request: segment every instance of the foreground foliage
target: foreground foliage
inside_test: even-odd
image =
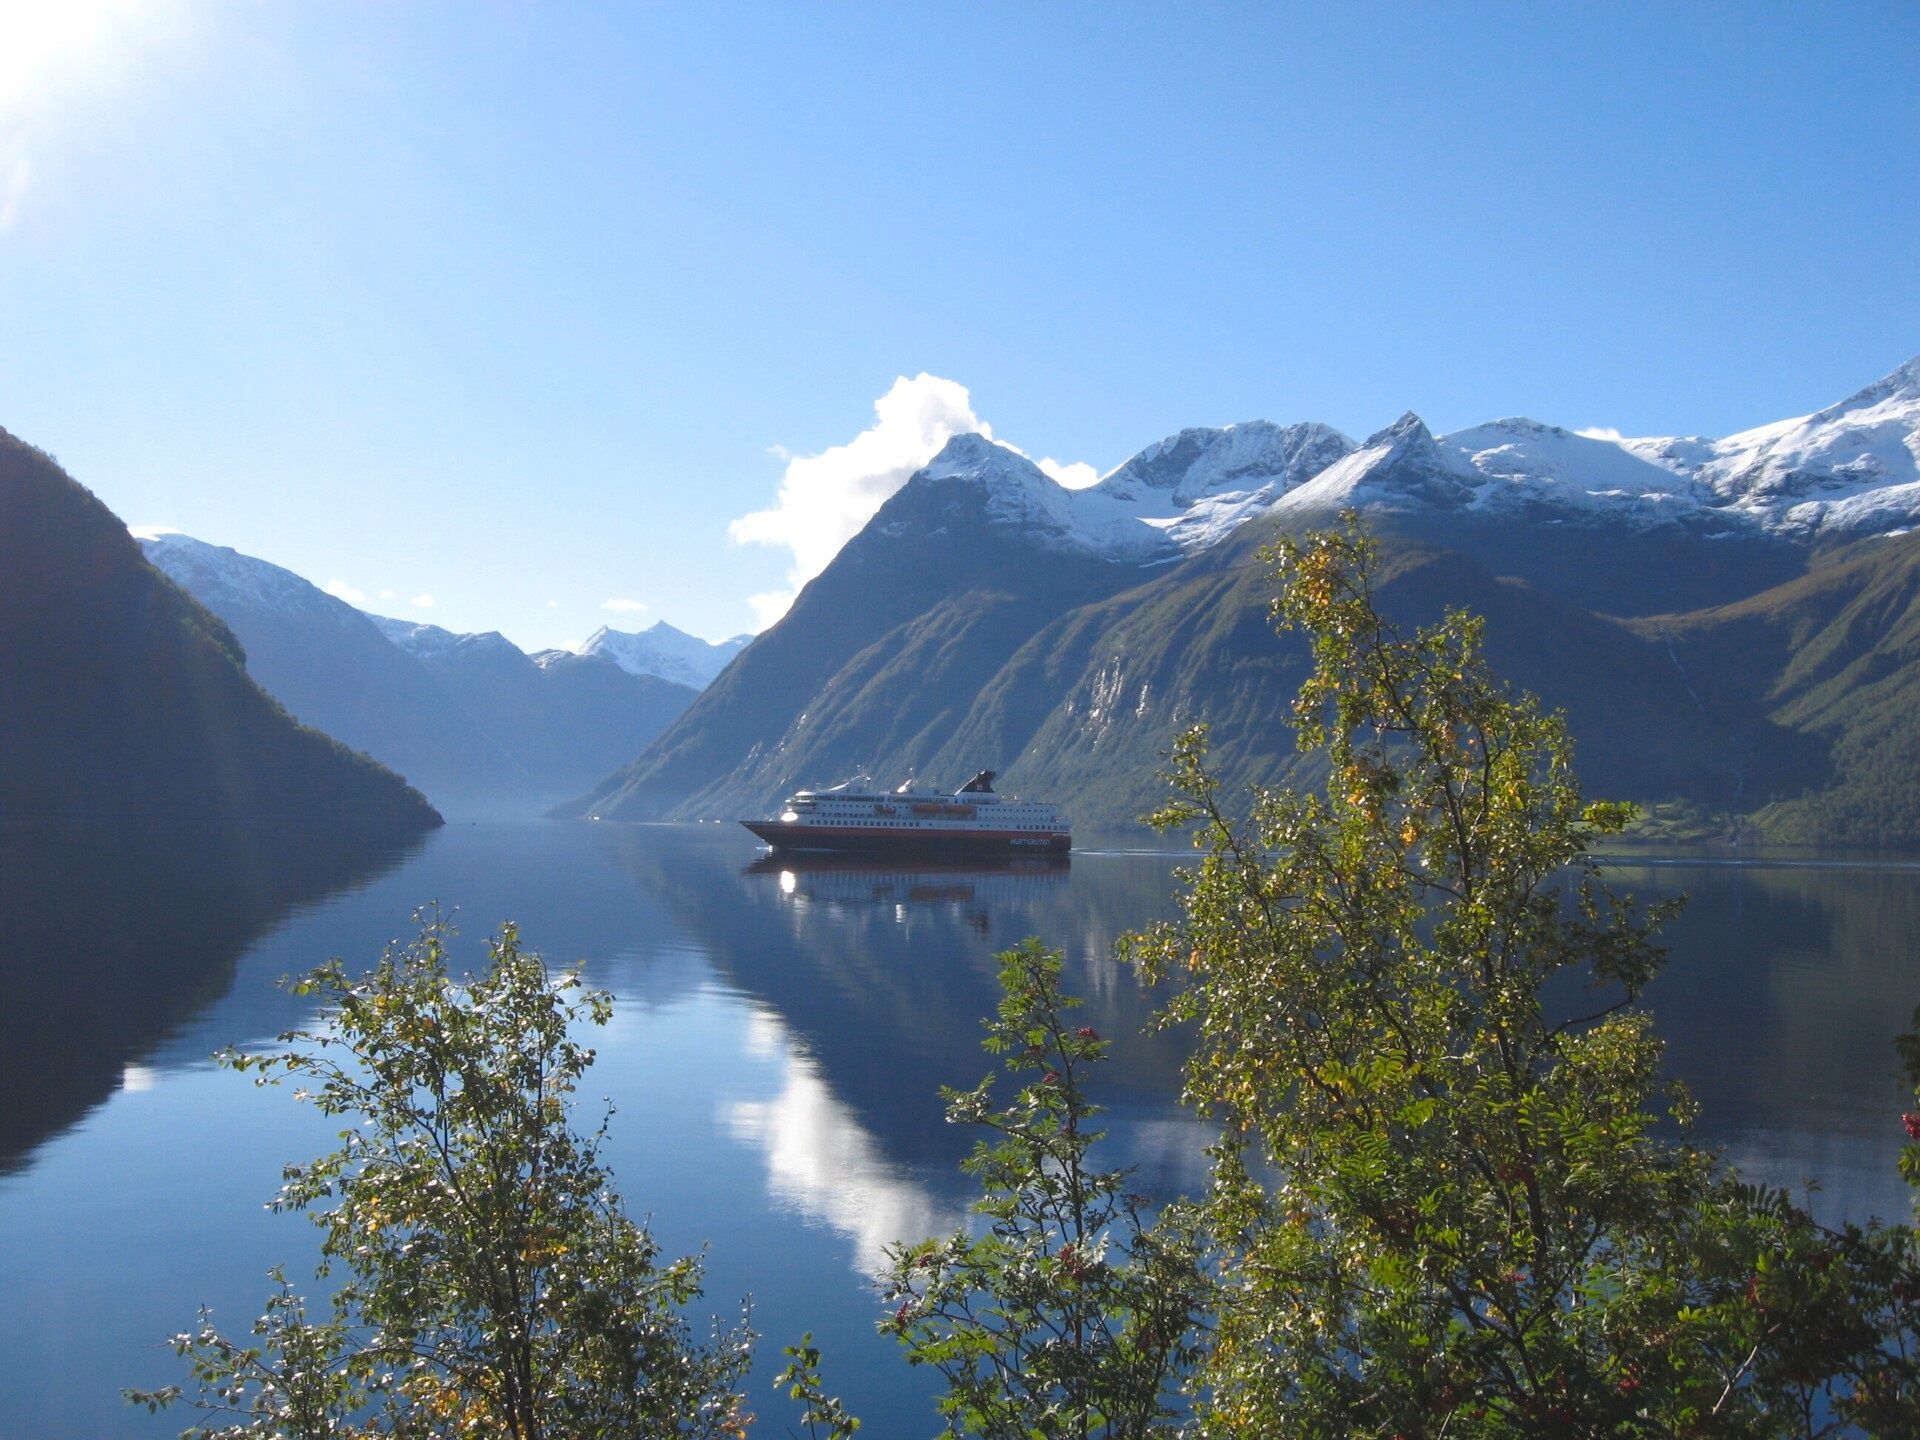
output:
[[[226,1054],[225,1063],[268,1084],[291,1075],[321,1112],[349,1120],[339,1149],[309,1164],[290,1166],[274,1209],[305,1211],[324,1234],[322,1276],[341,1271],[327,1317],[317,1320],[283,1278],[247,1342],[226,1338],[203,1315],[199,1329],[174,1339],[199,1385],[196,1404],[209,1418],[187,1437],[479,1436],[534,1440],[592,1437],[716,1437],[739,1433],[744,1423],[738,1383],[748,1365],[750,1336],[744,1324],[696,1342],[680,1309],[701,1294],[697,1259],[663,1261],[649,1233],[626,1217],[598,1155],[600,1135],[580,1136],[569,1124],[569,1097],[594,1054],[569,1037],[569,1025],[607,1020],[609,999],[552,976],[509,925],[489,946],[489,968],[466,984],[448,974],[446,928],[436,920],[408,947],[387,953],[370,976],[351,980],[337,961],[322,966],[297,988],[325,1002],[325,1028],[282,1036],[286,1050],[264,1055]],[[132,1396],[157,1409],[180,1398],[176,1388]]]
[[[1086,1098],[1086,1072],[1103,1058],[1108,1042],[1089,1027],[1072,1025],[1068,1012],[1080,1002],[1060,988],[1061,956],[1032,940],[1000,956],[1003,998],[983,1044],[1022,1083],[1004,1108],[993,1107],[993,1074],[969,1091],[946,1090],[949,1121],[985,1127],[998,1138],[980,1143],[964,1167],[981,1182],[984,1197],[974,1205],[986,1230],[892,1248],[888,1302],[897,1308],[882,1328],[901,1339],[911,1364],[934,1366],[948,1383],[940,1404],[948,1433],[1011,1440],[1033,1437],[1120,1440],[1174,1432],[1179,1387],[1197,1352],[1194,1311],[1201,1288],[1190,1247],[1176,1229],[1150,1222],[1147,1199],[1127,1191],[1125,1172],[1095,1169],[1090,1153],[1104,1133],[1089,1126],[1099,1109]]]
[[[1686,1140],[1691,1104],[1659,1081],[1661,1047],[1637,1001],[1661,968],[1660,908],[1609,891],[1588,847],[1630,821],[1630,808],[1583,801],[1561,719],[1502,688],[1481,662],[1479,621],[1459,614],[1407,638],[1382,619],[1372,598],[1370,542],[1351,529],[1280,544],[1278,619],[1307,633],[1315,661],[1293,718],[1325,793],[1261,792],[1241,819],[1210,769],[1204,729],[1182,739],[1163,825],[1195,827],[1205,857],[1187,876],[1184,919],[1128,941],[1149,979],[1182,983],[1167,1019],[1197,1028],[1186,1099],[1222,1127],[1209,1194],[1170,1221],[1093,1159],[1100,1137],[1086,1085],[1108,1042],[1072,1020],[1058,954],[1032,941],[1001,956],[1002,1001],[984,1042],[1016,1089],[946,1091],[949,1119],[991,1131],[966,1164],[982,1186],[975,1229],[892,1249],[886,1331],[947,1382],[939,1411],[947,1433],[999,1440],[1139,1440],[1147,1436],[1495,1437],[1920,1435],[1920,1250],[1908,1225],[1825,1226],[1787,1195],[1751,1187]],[[607,1019],[608,999],[553,978],[507,927],[478,980],[455,982],[437,922],[361,981],[326,965],[301,987],[325,1001],[327,1025],[272,1055],[226,1057],[263,1083],[294,1075],[323,1112],[352,1120],[334,1154],[289,1170],[276,1207],[308,1212],[341,1279],[321,1319],[282,1278],[247,1343],[202,1326],[175,1339],[199,1384],[196,1436],[721,1437],[745,1432],[746,1324],[696,1342],[682,1312],[700,1292],[696,1260],[662,1261],[649,1235],[624,1217],[591,1137],[571,1130],[568,1099],[592,1057],[568,1027]],[[804,1337],[780,1377],[810,1440],[851,1440],[861,1423],[821,1385],[819,1351]],[[1909,1115],[1901,1169],[1920,1195],[1920,1115]],[[1920,1012],[1902,1054],[1920,1093]],[[172,1389],[134,1396],[158,1409],[181,1397]]]
[[[1665,907],[1641,909],[1607,889],[1588,853],[1590,838],[1619,831],[1631,809],[1582,801],[1562,721],[1501,687],[1481,663],[1481,623],[1458,612],[1409,638],[1397,634],[1372,603],[1370,541],[1351,529],[1278,544],[1280,622],[1308,633],[1315,663],[1294,710],[1301,746],[1325,759],[1327,793],[1259,792],[1246,819],[1233,815],[1209,769],[1204,729],[1186,735],[1173,760],[1178,798],[1155,818],[1164,827],[1196,826],[1206,857],[1190,875],[1183,919],[1132,941],[1149,976],[1189,979],[1172,1017],[1198,1024],[1187,1099],[1225,1127],[1203,1216],[1215,1252],[1217,1323],[1198,1420],[1205,1433],[1237,1436],[1814,1435],[1855,1422],[1892,1434],[1920,1433],[1902,1344],[1912,1333],[1913,1243],[1905,1230],[1828,1232],[1784,1198],[1739,1186],[1707,1154],[1657,1133],[1664,1119],[1686,1127],[1688,1103],[1659,1084],[1660,1046],[1636,1001],[1664,958],[1654,936]]]

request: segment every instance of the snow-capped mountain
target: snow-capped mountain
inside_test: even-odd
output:
[[[1150,446],[1110,473],[1088,492],[1136,507],[1137,518],[1163,534],[1181,553],[1204,549],[1253,517],[1270,509],[1285,494],[1356,450],[1353,440],[1336,430],[1316,422],[1281,426],[1262,420],[1219,428],[1192,428]]]
[[[1312,423],[1282,426],[1263,420],[1217,428],[1189,428],[1149,446],[1104,477],[1091,491],[1120,499],[1180,511],[1207,499],[1246,494],[1299,483],[1355,449],[1354,441],[1330,427]]]
[[[1437,437],[1411,412],[1359,445],[1326,425],[1253,422],[1217,429],[1190,429],[1149,446],[1091,487],[1069,490],[1018,453],[975,434],[956,437],[909,483],[957,482],[979,487],[988,519],[1043,549],[1153,565],[1208,548],[1252,519],[1324,518],[1344,508],[1462,520],[1525,521],[1633,532],[1679,528],[1706,535],[1801,539],[1817,534],[1877,534],[1920,523],[1920,357],[1885,378],[1826,410],[1719,439],[1662,437],[1626,439],[1603,433],[1578,433],[1523,417],[1506,418]]]
[[[1348,507],[1453,511],[1472,505],[1485,478],[1452,449],[1439,445],[1419,417],[1409,411],[1393,424],[1368,438],[1360,447],[1279,498],[1275,509],[1284,515],[1332,513]]]
[[[1322,424],[1279,425],[1257,421],[1228,427],[1188,429],[1150,446],[1088,488],[1069,488],[1058,483],[1020,453],[975,434],[956,436],[910,482],[925,486],[954,481],[980,488],[988,520],[1045,549],[1148,564],[1163,563],[1206,547],[1273,506],[1281,496],[1354,449],[1351,439]]]
[[[1765,425],[1716,440],[1693,437],[1632,438],[1621,441],[1622,447],[1700,485],[1720,502],[1745,513],[1766,528],[1793,534],[1869,534],[1909,525],[1920,515],[1920,359],[1919,355],[1889,375],[1840,402],[1809,415]]]
[[[1745,517],[1721,515],[1715,496],[1695,480],[1655,464],[1613,442],[1516,416],[1435,438],[1411,412],[1305,483],[1283,494],[1269,510],[1278,519],[1301,522],[1325,520],[1344,508],[1401,515],[1434,514],[1456,519],[1509,520],[1600,525],[1636,531],[1680,524],[1709,532],[1745,522]]]
[[[1579,434],[1524,418],[1508,418],[1449,434],[1438,442],[1486,482],[1481,487],[1481,503],[1520,500],[1524,503],[1544,503],[1566,509],[1587,508],[1615,513],[1652,524],[1666,523],[1705,500],[1693,483],[1604,438]]]
[[[884,504],[768,632],[648,750],[578,800],[575,812],[617,819],[742,814],[804,785],[848,775],[966,773],[996,758],[1016,780],[1072,795],[1079,812],[1119,820],[1149,807],[1155,766],[1183,725],[1205,716],[1246,781],[1270,779],[1292,750],[1274,742],[1298,675],[1280,660],[1266,610],[1273,586],[1256,542],[1359,508],[1393,552],[1410,613],[1427,618],[1458,602],[1495,617],[1502,666],[1580,719],[1595,776],[1634,795],[1680,792],[1714,805],[1772,784],[1796,794],[1818,779],[1820,742],[1752,710],[1733,626],[1729,652],[1714,657],[1732,695],[1715,712],[1732,730],[1704,723],[1697,675],[1681,672],[1664,638],[1682,614],[1709,615],[1795,583],[1819,560],[1802,514],[1756,497],[1798,486],[1797,505],[1818,489],[1829,526],[1842,505],[1889,533],[1917,517],[1913,364],[1830,411],[1723,441],[1632,441],[1512,417],[1437,436],[1411,413],[1358,444],[1326,426],[1250,424],[1183,431],[1147,448],[1088,488],[1065,488],[1016,451],[975,434],[955,437]]]
[[[213,545],[178,531],[147,527],[130,527],[148,561],[225,619],[228,608],[328,617],[336,623],[350,623],[362,613],[290,571],[226,547]]]
[[[485,652],[525,654],[498,632],[458,633],[431,624],[369,614],[368,618],[390,641],[418,659],[436,662],[461,653],[470,654]]]
[[[602,626],[576,648],[579,655],[605,657],[630,674],[652,676],[703,690],[753,637],[744,633],[720,642],[709,642],[681,631],[663,621],[639,632],[623,632]],[[534,657],[537,664],[548,665],[563,652],[544,652]]]

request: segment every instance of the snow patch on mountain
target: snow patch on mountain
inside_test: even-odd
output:
[[[369,619],[390,641],[417,658],[430,661],[443,659],[458,654],[470,655],[489,652],[523,654],[512,642],[498,632],[458,633],[434,625],[397,618],[369,615]]]
[[[608,659],[630,674],[653,676],[703,690],[753,637],[741,634],[720,642],[709,642],[681,631],[663,621],[639,632],[622,632],[602,626],[570,653]],[[550,664],[556,654],[569,652],[545,652],[535,658],[537,663]]]
[[[149,562],[212,610],[249,609],[287,613],[326,615],[339,623],[362,613],[290,571],[226,547],[211,545],[179,531],[149,527],[130,528]]]
[[[1317,424],[1282,426],[1262,421],[1215,429],[1189,429],[1149,447],[1090,487],[1066,489],[1023,456],[980,435],[956,436],[914,479],[921,483],[961,481],[980,487],[991,522],[1019,530],[1044,548],[1151,564],[1207,547],[1243,523],[1271,509],[1279,497],[1354,448],[1353,442],[1336,430]]]
[[[1766,529],[1794,534],[1871,533],[1920,516],[1920,362],[1919,355],[1885,377],[1837,403],[1810,415],[1774,422],[1719,439],[1652,437],[1625,439],[1622,447],[1703,486],[1719,503],[1744,513]]]

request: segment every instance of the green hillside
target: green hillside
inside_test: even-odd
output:
[[[1198,720],[1210,723],[1220,772],[1234,786],[1303,779],[1286,716],[1305,669],[1302,641],[1274,634],[1266,611],[1273,583],[1248,544],[1226,568],[1197,561],[1159,580],[1063,617],[1034,638],[982,695],[973,713],[929,764],[943,774],[964,769],[967,756],[1018,740],[1007,783],[1030,793],[1067,797],[1084,830],[1120,826],[1159,800],[1158,765],[1180,729]],[[1679,795],[1719,812],[1732,808],[1752,780],[1753,756],[1764,755],[1769,776],[1799,772],[1812,763],[1807,742],[1783,726],[1745,715],[1708,716],[1656,639],[1489,571],[1458,553],[1389,542],[1380,578],[1382,608],[1403,627],[1430,623],[1452,605],[1487,617],[1489,653],[1503,676],[1566,712],[1580,746],[1581,769],[1594,793],[1652,798]],[[1040,695],[1052,697],[1039,723],[1029,728],[1013,717],[1041,713]]]
[[[1920,534],[1863,541],[1826,556],[1803,577],[1731,605],[1633,623],[1642,633],[1669,638],[1674,656],[1703,700],[1719,714],[1758,716],[1800,737],[1814,756],[1803,769],[1780,772],[1755,759],[1751,772],[1772,781],[1768,791],[1744,797],[1762,835],[1780,843],[1871,846],[1920,844]]]

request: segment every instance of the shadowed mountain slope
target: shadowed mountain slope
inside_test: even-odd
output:
[[[247,676],[242,649],[224,625],[147,563],[123,523],[44,453],[0,431],[0,819],[88,823],[143,815],[208,826],[221,833],[258,833],[264,846],[276,828],[291,823],[317,831],[412,831],[440,823],[423,797],[382,766],[292,719]]]
[[[686,686],[624,669],[611,657],[550,652],[531,658],[497,633],[462,635],[435,626],[369,615],[277,565],[177,533],[163,532],[141,538],[148,558],[227,624],[242,642],[253,678],[298,716],[408,775],[439,804],[455,814],[536,814],[563,796],[576,794],[651,742],[695,696]]]
[[[1827,757],[1826,773],[1807,774],[1786,796],[1768,797],[1756,818],[1767,836],[1788,843],[1871,845],[1920,843],[1920,534],[1861,541],[1829,555],[1804,577],[1729,606],[1636,622],[1636,629],[1662,637],[1704,703],[1718,716],[1764,715],[1771,724],[1799,733]]]
[[[148,559],[225,622],[244,646],[250,675],[295,716],[390,765],[442,806],[524,790],[530,782],[523,764],[483,730],[426,667],[382,633],[374,618],[279,566],[186,536],[168,533],[142,539]]]
[[[1137,576],[1137,567],[1095,555],[1057,552],[995,517],[994,475],[918,476],[887,502],[823,573],[803,589],[784,618],[754,641],[646,753],[564,811],[616,818],[692,818],[749,808],[819,774],[899,766],[929,749],[1019,646],[1062,609],[1111,593]]]

